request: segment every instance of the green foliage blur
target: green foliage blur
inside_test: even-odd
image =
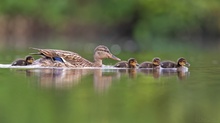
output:
[[[186,36],[191,37],[217,37],[220,32],[220,7],[219,9],[220,1],[218,0],[149,0],[78,0],[18,0],[1,0],[0,5],[0,14],[3,15],[10,16],[8,17],[19,15],[41,21],[53,27],[58,30],[63,28],[66,23],[71,22],[84,25],[99,25],[111,28],[116,26],[120,28],[121,31],[128,32],[126,36],[130,37],[136,41],[143,42],[143,40],[149,40],[155,37],[166,37],[177,38]]]

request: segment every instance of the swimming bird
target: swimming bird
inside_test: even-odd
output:
[[[24,66],[32,64],[34,62],[34,58],[31,56],[26,56],[25,59],[19,59],[13,62],[12,65],[13,66]]]
[[[178,58],[177,62],[171,61],[165,61],[161,62],[161,67],[164,68],[178,68],[182,67],[186,65],[190,66],[190,65],[185,58],[181,57],[179,58]]]
[[[123,68],[136,68],[138,65],[137,60],[135,58],[131,58],[129,59],[127,60],[129,61],[122,61],[115,64],[114,67]]]
[[[90,61],[82,57],[78,54],[74,52],[61,50],[53,49],[47,49],[31,48],[39,51],[37,52],[39,53],[31,53],[37,55],[41,55],[44,57],[39,59],[33,64],[37,64],[41,66],[52,67],[70,67],[74,68],[81,67],[101,67],[102,65],[102,60],[106,58],[110,58],[114,60],[120,61],[120,59],[113,55],[107,47],[103,45],[100,45],[96,47],[94,51],[94,62],[90,62]]]
[[[160,68],[160,64],[161,66],[160,61],[161,61],[159,57],[156,57],[152,59],[152,62],[147,61],[140,64],[139,67],[140,68]]]

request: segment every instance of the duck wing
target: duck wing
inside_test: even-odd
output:
[[[126,61],[122,61],[117,63],[113,66],[115,67],[122,68],[128,68],[128,62]]]
[[[74,66],[77,67],[92,67],[93,65],[93,63],[82,57],[78,54],[70,51],[56,50],[55,51],[55,52],[58,56],[62,58],[67,62],[68,62]]]
[[[51,58],[56,61],[57,59],[61,58],[65,64],[66,63],[71,64],[71,67],[92,67],[93,65],[93,63],[82,57],[78,54],[70,51],[61,50],[51,49],[47,49],[31,48],[39,51],[37,52],[39,53],[34,53],[38,55],[43,55],[43,56]],[[60,61],[59,59],[58,61]]]
[[[164,68],[176,68],[177,64],[175,62],[171,61],[165,61],[161,62],[161,67]]]

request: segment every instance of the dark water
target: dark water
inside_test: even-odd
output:
[[[0,123],[75,123],[135,123],[157,122],[178,123],[216,123],[220,122],[220,99],[219,95],[220,91],[220,68],[218,65],[220,59],[207,55],[208,59],[203,57],[190,60],[191,65],[188,72],[177,73],[171,70],[167,71],[138,70],[128,69],[68,69],[22,69],[0,68]]]

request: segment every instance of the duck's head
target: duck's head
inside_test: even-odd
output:
[[[160,66],[161,65],[160,61],[162,60],[158,57],[156,57],[152,59],[152,62],[154,66]]]
[[[94,51],[94,59],[97,60],[101,60],[106,58],[110,58],[114,60],[120,61],[122,60],[113,55],[107,47],[103,45],[100,45],[96,47]]]
[[[131,58],[129,59],[128,60],[128,67],[131,68],[135,68],[140,64],[138,64],[136,59],[132,58]]]
[[[187,65],[190,66],[190,65],[185,58],[181,57],[177,60],[177,65],[179,66],[183,66]]]
[[[31,56],[26,56],[26,59],[25,60],[27,65],[29,65],[33,63],[34,62],[34,58]]]

